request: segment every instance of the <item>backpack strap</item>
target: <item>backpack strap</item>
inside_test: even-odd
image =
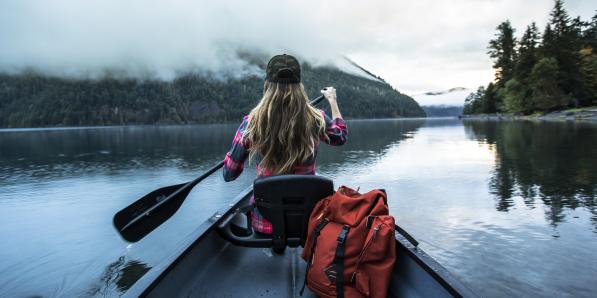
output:
[[[346,238],[350,228],[348,225],[344,225],[338,236],[337,241],[337,246],[334,260],[333,261],[334,267],[336,270],[336,290],[338,298],[344,298],[344,293],[343,289],[344,281],[343,279],[344,275],[344,264],[345,248],[345,244]]]
[[[321,231],[329,222],[330,221],[326,218],[325,218],[314,228],[313,233],[313,243],[311,247],[311,254],[310,259],[307,264],[307,266],[305,272],[305,276],[303,285],[300,291],[300,295],[301,297],[303,293],[307,282],[307,275],[309,271],[311,265],[313,261],[314,253],[316,244]]]

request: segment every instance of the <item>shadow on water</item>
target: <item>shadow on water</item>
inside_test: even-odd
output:
[[[597,233],[597,155],[595,149],[597,145],[597,131],[594,124],[571,122],[564,123],[554,122],[510,121],[465,121],[464,125],[468,137],[482,143],[488,144],[495,150],[496,166],[489,183],[490,190],[496,198],[496,209],[507,213],[515,204],[515,198],[520,197],[525,205],[533,209],[538,202],[546,206],[545,211],[546,220],[554,227],[565,220],[566,209],[587,208],[593,215],[591,219]]]
[[[118,260],[108,265],[102,274],[97,284],[93,286],[86,294],[86,296],[112,296],[117,291],[122,294],[126,292],[132,285],[148,271],[152,269],[144,263],[136,260],[128,260],[122,255]]]

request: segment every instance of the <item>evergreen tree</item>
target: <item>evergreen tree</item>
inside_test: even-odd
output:
[[[538,30],[534,22],[527,27],[519,43],[516,64],[513,78],[506,82],[505,87],[500,90],[500,95],[503,99],[505,111],[520,114],[527,114],[531,113],[533,109],[532,98],[532,91],[529,85],[529,81],[528,77],[536,63],[538,58],[537,47],[539,36]]]
[[[475,93],[473,92],[471,92],[465,99],[463,114],[472,114],[476,113],[475,106],[474,107],[475,101]]]
[[[588,96],[584,85],[580,68],[580,45],[579,41],[580,37],[580,30],[578,21],[573,22],[564,8],[562,0],[555,0],[554,7],[550,14],[551,18],[549,23],[553,31],[553,39],[552,44],[548,47],[548,51],[544,53],[546,57],[552,57],[556,59],[559,71],[559,75],[557,79],[557,84],[564,94],[569,95],[572,100],[571,104],[576,106],[587,104]]]
[[[487,87],[479,86],[476,91],[469,94],[465,100],[465,105],[463,110],[463,114],[492,114],[497,112],[497,109],[495,105],[497,96],[496,85],[490,82]]]
[[[493,62],[493,67],[496,71],[495,83],[487,86],[482,100],[473,101],[467,111],[474,110],[483,113],[508,112],[529,114],[535,111],[550,111],[571,106],[587,106],[597,104],[597,13],[588,23],[577,17],[572,19],[565,9],[563,0],[556,0],[539,44],[540,34],[535,23],[528,25],[519,42],[514,36],[515,30],[507,20],[498,26],[494,39],[489,42],[488,53]]]
[[[519,44],[516,64],[514,74],[519,80],[526,78],[533,68],[538,59],[537,47],[539,40],[539,33],[535,23],[533,21],[526,29],[521,39]]]
[[[498,92],[498,88],[497,87],[494,83],[490,82],[487,87],[484,91],[482,98],[482,108],[485,114],[486,113],[494,113],[498,112],[498,103],[500,103],[497,92]]]
[[[555,36],[562,39],[570,29],[570,22],[571,20],[567,12],[563,6],[563,0],[554,0],[554,7],[550,13],[551,18],[550,23],[553,28]]]
[[[544,57],[551,57],[557,50],[555,42],[554,32],[553,31],[550,24],[548,23],[544,31],[540,49],[541,56]]]
[[[586,24],[586,29],[582,31],[581,37],[582,41],[581,46],[583,48],[580,52],[581,56],[581,63],[580,67],[583,78],[583,83],[587,91],[588,96],[590,100],[584,104],[597,105],[597,13],[592,17],[591,21]]]
[[[514,36],[515,29],[511,25],[508,19],[507,21],[503,22],[496,28],[498,32],[494,35],[497,37],[489,42],[488,51],[489,56],[494,60],[493,68],[496,69],[496,80],[499,88],[501,87],[512,77],[515,64],[515,54],[516,40]]]
[[[597,12],[592,18],[587,27],[582,33],[582,47],[585,48],[591,48],[595,50],[597,50]]]
[[[477,101],[476,110],[477,108],[477,113],[489,113],[485,110],[484,105],[484,99],[485,93],[486,91],[484,86],[479,86],[474,94],[474,99],[476,103]]]

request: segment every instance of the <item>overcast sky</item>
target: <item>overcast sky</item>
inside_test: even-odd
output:
[[[264,52],[268,54],[287,52],[316,63],[327,63],[345,55],[388,81],[397,89],[408,94],[447,89],[458,86],[471,88],[488,83],[493,77],[491,63],[486,54],[486,46],[501,21],[509,18],[520,34],[528,23],[536,21],[542,30],[553,4],[552,0],[490,0],[346,1],[194,1],[54,0],[50,1],[2,0],[0,4],[0,70],[17,72],[25,67],[32,67],[52,74],[92,76],[107,70],[125,72],[129,75],[148,75],[168,79],[182,71],[195,70],[236,76],[250,74],[258,71],[234,56],[238,50]],[[565,5],[570,14],[588,20],[597,10],[597,1],[568,0]]]

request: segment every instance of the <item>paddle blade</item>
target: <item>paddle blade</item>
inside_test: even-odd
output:
[[[137,242],[175,214],[182,204],[192,188],[188,187],[176,194],[176,196],[164,202],[160,208],[154,208],[152,211],[151,208],[165,199],[186,185],[188,183],[183,183],[158,189],[146,195],[116,214],[113,219],[113,224],[122,237],[129,242]],[[138,217],[144,214],[147,216]],[[151,215],[148,213],[151,209]]]

